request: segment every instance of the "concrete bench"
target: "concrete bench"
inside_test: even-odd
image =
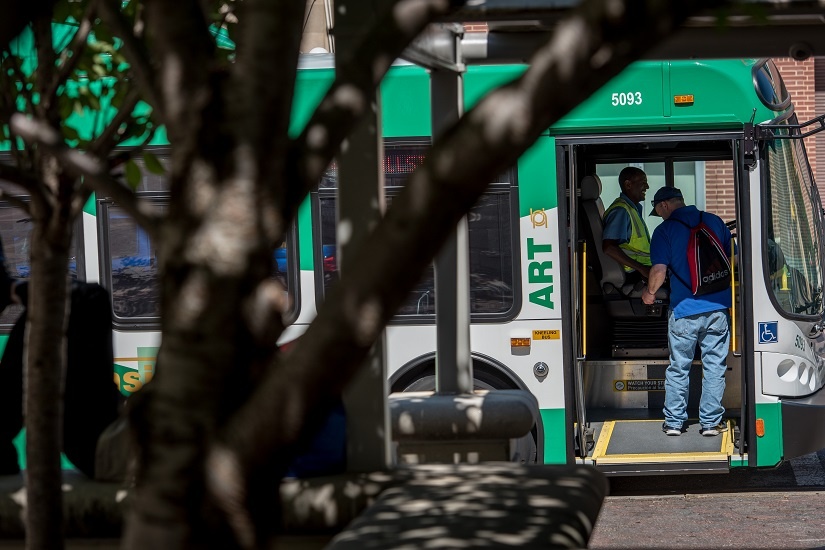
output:
[[[349,550],[491,548],[586,548],[608,487],[606,478],[593,468],[578,466],[520,466],[509,463],[485,463],[470,465],[425,465],[408,468],[405,473],[410,476],[405,482],[388,488],[329,544],[328,550]]]
[[[121,484],[96,482],[70,471],[64,471],[63,493],[65,534],[67,538],[116,538],[121,534],[127,495]],[[23,506],[25,502],[24,480],[22,475],[12,476],[0,476],[0,539],[21,539],[25,537],[23,518]]]

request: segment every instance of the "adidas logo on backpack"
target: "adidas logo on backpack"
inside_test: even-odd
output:
[[[718,237],[709,226],[702,221],[702,212],[700,212],[699,223],[693,227],[680,220],[673,218],[666,220],[679,222],[690,230],[687,249],[687,258],[691,279],[689,283],[673,272],[674,276],[690,289],[694,296],[699,296],[721,291],[730,288],[731,265],[727,255]]]

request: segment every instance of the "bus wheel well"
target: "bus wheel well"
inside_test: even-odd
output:
[[[404,366],[391,377],[389,383],[391,392],[418,391],[430,391],[435,389],[435,356],[431,354],[413,361]],[[508,369],[487,358],[473,355],[473,373],[475,389],[526,389]]]

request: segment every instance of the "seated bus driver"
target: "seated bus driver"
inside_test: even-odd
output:
[[[645,172],[635,167],[626,167],[621,171],[619,178],[621,193],[605,212],[602,251],[624,267],[626,274],[626,283],[636,283],[648,279],[650,267],[650,235],[642,215],[643,211],[641,203],[645,198],[645,191],[649,188]]]

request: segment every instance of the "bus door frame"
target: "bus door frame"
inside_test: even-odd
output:
[[[742,267],[752,265],[752,214],[750,209],[752,185],[756,185],[757,193],[761,185],[761,178],[751,178],[751,167],[755,168],[759,154],[754,158],[747,158],[748,146],[743,137],[733,140],[734,154],[734,190],[737,227],[738,265],[739,300],[741,305],[737,318],[741,336],[739,356],[740,360],[741,394],[742,402],[740,410],[740,428],[738,447],[740,458],[744,458],[746,441],[756,442],[755,377],[753,372],[754,362],[753,321],[754,317],[753,300],[744,298],[751,295],[754,283],[751,271]],[[748,464],[757,464],[757,452],[756,445],[748,445]],[[732,325],[731,332],[735,332],[737,327]],[[760,239],[762,234],[760,230],[758,234]],[[735,301],[731,306],[736,307]]]
[[[565,399],[566,425],[577,428],[570,432],[573,438],[568,448],[568,461],[573,462],[578,458],[584,460],[587,456],[587,426],[586,409],[584,401],[583,366],[584,357],[582,353],[579,325],[580,307],[584,302],[580,299],[578,277],[580,271],[577,266],[579,261],[577,219],[577,180],[576,145],[574,141],[561,144],[556,140],[556,173],[559,211],[558,224],[559,246],[561,251],[566,246],[567,254],[559,253],[561,288],[570,288],[569,299],[561,300],[563,334],[568,335],[563,338],[563,360],[572,367],[565,370]],[[575,453],[576,439],[579,443],[579,454]]]

